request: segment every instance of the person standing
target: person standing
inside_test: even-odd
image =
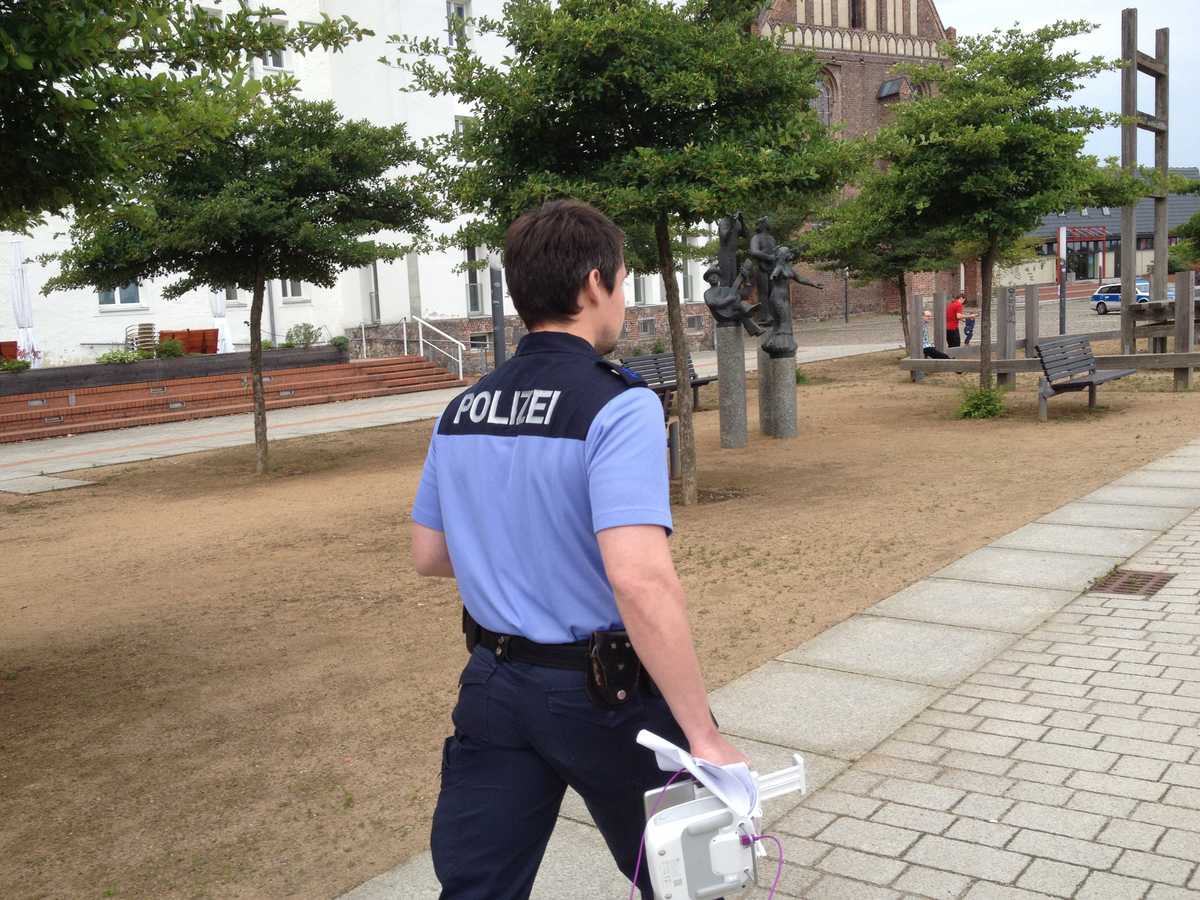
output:
[[[953,297],[946,307],[946,329],[947,345],[952,348],[961,346],[960,322],[966,318],[964,313],[965,293],[960,292]]]
[[[689,627],[685,599],[667,543],[672,528],[661,404],[637,375],[602,358],[615,347],[625,316],[623,234],[607,217],[584,203],[561,199],[521,215],[506,232],[502,258],[513,303],[529,331],[513,358],[454,399],[435,425],[412,514],[412,555],[419,574],[457,579],[470,658],[461,674],[452,735],[444,742],[441,786],[430,839],[442,900],[514,900],[528,898],[568,785],[581,795],[621,871],[632,880],[644,824],[643,793],[666,782],[653,754],[634,743],[639,729],[648,729],[719,765],[746,760],[715,728]],[[653,897],[645,865],[637,882],[644,898]]]

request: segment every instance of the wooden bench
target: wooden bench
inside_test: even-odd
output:
[[[626,358],[622,358],[622,364],[642,377],[650,388],[661,397],[665,416],[669,416],[671,396],[677,385],[674,356],[671,352]],[[717,376],[698,378],[690,351],[687,358],[689,380],[693,393],[693,408],[698,408],[699,387],[717,381]]]
[[[1043,339],[1038,344],[1036,349],[1044,374],[1039,383],[1039,420],[1046,421],[1048,417],[1048,399],[1060,393],[1080,391],[1086,388],[1089,393],[1089,408],[1095,408],[1097,385],[1136,373],[1136,369],[1104,371],[1101,375],[1097,373],[1095,358],[1087,338],[1067,335],[1062,337]]]

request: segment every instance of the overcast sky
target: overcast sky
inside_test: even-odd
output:
[[[1200,9],[1197,0],[1149,0],[1140,4],[1124,0],[1012,0],[995,4],[978,0],[933,0],[946,27],[955,27],[961,35],[1011,27],[1015,21],[1028,30],[1061,19],[1085,19],[1101,26],[1090,34],[1072,41],[1069,46],[1087,56],[1096,55],[1120,58],[1121,10],[1129,5],[1138,7],[1139,50],[1154,56],[1156,29],[1170,28],[1170,166],[1200,166]],[[1077,102],[1115,112],[1120,112],[1120,71],[1103,73],[1077,95]],[[1100,157],[1120,156],[1120,129],[1114,128],[1093,134],[1086,150]],[[1139,74],[1138,109],[1153,114],[1153,78]],[[1139,129],[1138,160],[1143,165],[1153,164],[1153,134]]]

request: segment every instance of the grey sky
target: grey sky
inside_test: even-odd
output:
[[[995,4],[979,0],[933,0],[946,27],[956,27],[961,35],[1011,27],[1015,21],[1028,30],[1061,19],[1085,19],[1101,26],[1094,32],[1070,42],[1070,46],[1085,55],[1120,56],[1120,25],[1122,9],[1135,4],[1138,8],[1139,50],[1154,55],[1156,28],[1170,28],[1170,165],[1175,166],[1200,166],[1200,119],[1196,90],[1200,83],[1200,11],[1195,0],[1154,0],[1139,5],[1126,0],[1013,0]],[[1077,102],[1115,112],[1120,112],[1120,72],[1109,72],[1098,77],[1077,96]],[[1087,150],[1101,157],[1120,155],[1119,129],[1113,128],[1092,135]],[[1139,109],[1153,113],[1153,79],[1139,74]],[[1138,157],[1141,164],[1153,163],[1153,135],[1139,130]]]

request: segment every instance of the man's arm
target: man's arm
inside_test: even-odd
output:
[[[413,522],[411,526],[411,551],[416,570],[421,576],[454,577],[454,571],[443,532]]]
[[[684,592],[675,571],[664,529],[656,525],[630,525],[601,530],[597,536],[608,578],[613,588],[620,614],[639,658],[662,693],[687,740],[691,754],[717,764],[747,761],[745,756],[720,735],[713,721],[688,622]]]

